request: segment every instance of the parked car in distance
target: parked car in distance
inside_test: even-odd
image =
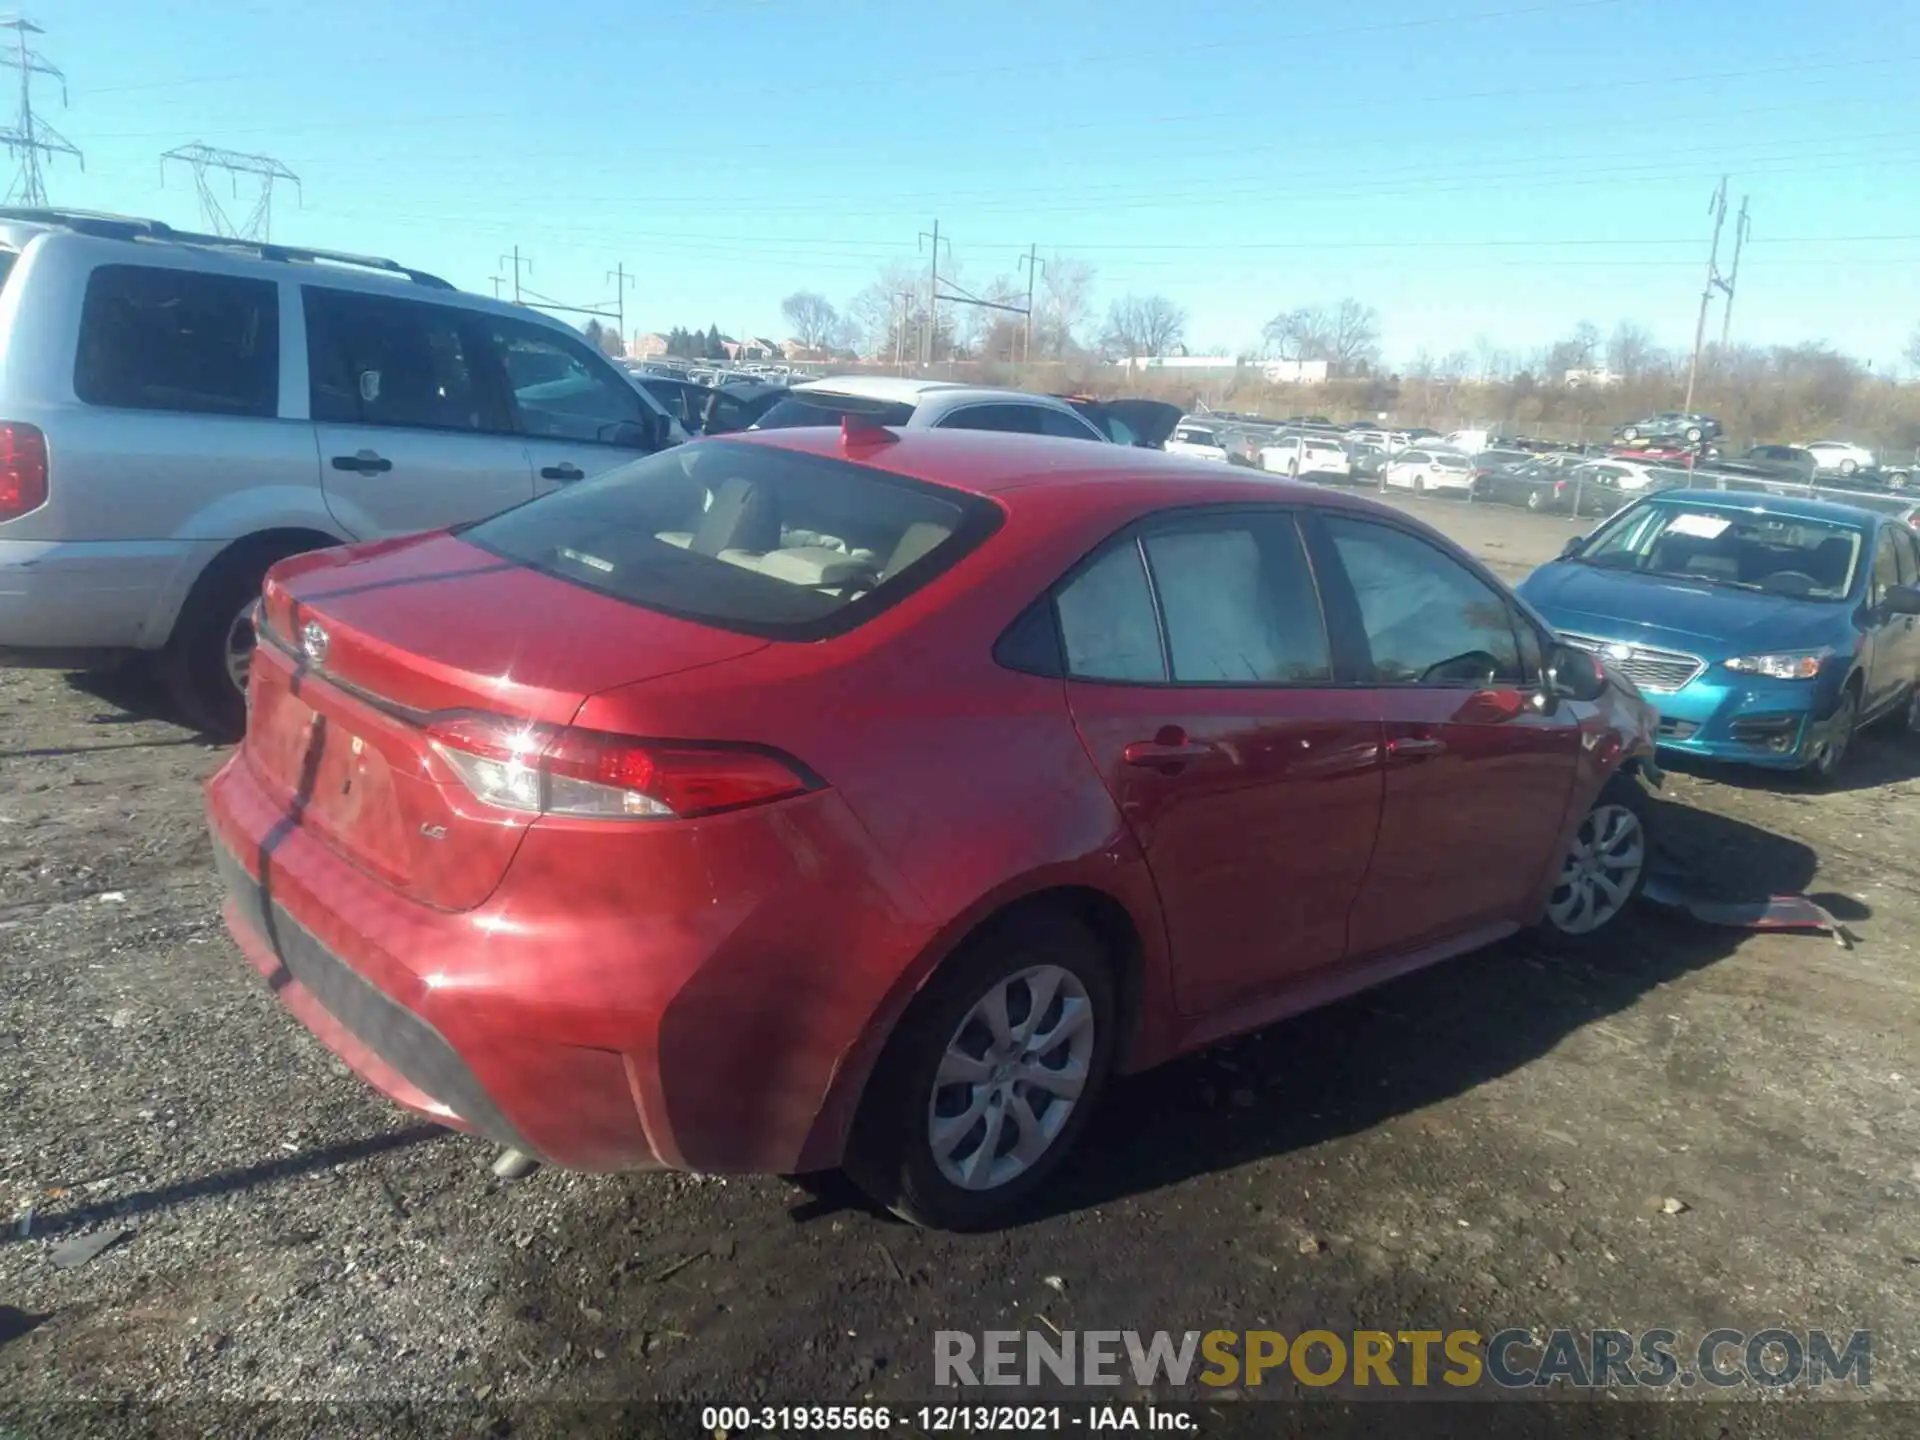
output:
[[[1580,464],[1561,463],[1562,457],[1533,457],[1524,464],[1489,469],[1477,479],[1476,497],[1496,503],[1516,505],[1538,512],[1600,517],[1614,512],[1624,502],[1617,488],[1602,484]]]
[[[1347,479],[1352,475],[1352,465],[1347,451],[1338,438],[1328,435],[1297,433],[1278,437],[1258,449],[1258,466],[1262,470],[1295,478]]]
[[[1694,413],[1668,411],[1616,426],[1613,432],[1615,439],[1628,442],[1651,441],[1680,441],[1692,447],[1717,438],[1723,433],[1721,424],[1715,417]]]
[[[1873,452],[1863,447],[1847,442],[1831,440],[1811,441],[1802,448],[1813,456],[1817,469],[1822,472],[1830,472],[1843,476],[1851,476],[1857,471],[1874,469],[1877,462]]]
[[[130,656],[153,662],[179,710],[211,736],[239,734],[260,581],[272,564],[296,552],[473,521],[624,463],[679,438],[663,408],[569,325],[524,308],[461,292],[438,278],[388,260],[181,232],[157,221],[49,210],[0,210],[0,354],[0,662],[69,668]]]
[[[1771,444],[1751,446],[1738,460],[1740,464],[1780,478],[1812,483],[1819,468],[1818,457],[1808,450],[1799,447]]]
[[[1438,533],[1368,500],[1119,447],[908,426],[886,431],[855,421],[689,444],[455,533],[299,557],[269,577],[247,739],[209,785],[208,812],[233,935],[283,1003],[361,1077],[407,1108],[565,1168],[800,1173],[841,1165],[882,1204],[919,1223],[967,1228],[1004,1222],[1067,1160],[1108,1080],[1535,925],[1554,943],[1608,943],[1652,853],[1647,801],[1633,772],[1653,746],[1653,711]],[[988,747],[990,767],[941,763]]]
[[[1220,431],[1213,426],[1185,419],[1177,425],[1171,437],[1163,447],[1166,453],[1189,458],[1228,463],[1231,457]]]
[[[880,427],[968,429],[1050,436],[1110,443],[1106,434],[1062,399],[1009,389],[900,377],[845,376],[795,384],[754,423],[754,430],[841,425],[849,413]]]
[[[1678,490],[1653,495],[1628,508],[1586,538],[1571,540],[1561,560],[1535,570],[1519,587],[1567,643],[1588,647],[1633,681],[1660,710],[1659,743],[1681,753],[1796,771],[1825,782],[1840,770],[1856,728],[1907,709],[1920,679],[1920,540],[1903,520],[1867,508],[1790,495]]]
[[[1387,487],[1410,489],[1417,492],[1436,491],[1454,491],[1471,494],[1474,483],[1473,463],[1467,455],[1455,451],[1439,449],[1409,449],[1389,459],[1381,473]]]

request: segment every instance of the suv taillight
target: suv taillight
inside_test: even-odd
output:
[[[20,423],[0,423],[0,522],[18,518],[45,504],[48,498],[48,460],[44,434],[36,426]]]
[[[487,714],[453,713],[430,719],[425,727],[430,744],[474,796],[489,805],[525,813],[604,819],[683,819],[748,807],[794,796],[819,786],[795,763],[764,747],[647,740],[581,729],[523,722]]]

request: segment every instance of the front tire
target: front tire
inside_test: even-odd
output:
[[[1561,948],[1585,948],[1610,939],[1645,887],[1652,851],[1652,805],[1635,776],[1621,771],[1609,779],[1576,829],[1536,933]]]
[[[1840,773],[1850,751],[1852,738],[1858,728],[1860,706],[1859,693],[1850,683],[1844,691],[1833,715],[1816,727],[1819,733],[1809,739],[1806,761],[1801,774],[1812,784],[1820,787],[1832,784]]]
[[[1838,466],[1838,472],[1842,477],[1851,478],[1859,469],[1858,463],[1849,458],[1841,460]]]
[[[1633,442],[1639,440],[1641,432],[1635,427],[1629,426],[1621,431],[1621,438],[1627,442]]]
[[[1690,444],[1698,445],[1703,438],[1703,430],[1697,426],[1687,427],[1684,433],[1684,437]]]
[[[874,1200],[913,1224],[935,1229],[974,1230],[996,1227],[1017,1213],[1060,1167],[1082,1135],[1112,1066],[1119,1012],[1114,981],[1104,949],[1082,923],[1060,911],[1032,911],[995,925],[971,939],[937,971],[903,1017],[869,1080],[846,1155],[845,1170]]]

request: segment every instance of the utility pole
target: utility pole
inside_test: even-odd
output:
[[[1723,315],[1723,330],[1720,344],[1723,358],[1729,342],[1731,314],[1737,283],[1741,254],[1745,240],[1750,232],[1750,224],[1748,210],[1749,198],[1743,195],[1742,202],[1736,224],[1732,265],[1725,287],[1727,297]]]
[[[895,291],[892,298],[898,302],[898,317],[895,323],[895,369],[904,373],[903,359],[905,331],[913,297],[913,292],[909,290]]]
[[[17,37],[11,52],[0,54],[0,64],[20,71],[19,107],[14,125],[0,129],[0,143],[20,159],[20,168],[6,200],[31,208],[45,208],[49,203],[42,174],[41,155],[67,154],[73,156],[85,170],[82,153],[32,110],[31,79],[35,73],[61,81],[63,106],[67,103],[64,74],[27,45],[27,35],[46,33],[38,25],[20,16],[0,21],[0,29],[12,29]]]
[[[1714,224],[1705,285],[1702,294],[1683,410],[1691,414],[1695,392],[1708,312],[1715,289],[1728,290],[1717,269],[1718,247],[1727,211],[1727,178],[1724,174],[1709,204],[1709,213],[1713,216]]]
[[[168,160],[184,163],[192,170],[204,220],[209,230],[217,236],[265,242],[270,238],[271,202],[275,181],[287,181],[300,191],[300,179],[281,162],[271,157],[224,150],[197,142],[165,152],[161,157],[163,178]],[[229,216],[207,180],[210,169],[228,172],[233,193],[237,197],[239,176],[243,174],[258,178],[259,192],[245,222],[236,223]]]
[[[505,277],[497,275],[489,278],[494,288],[494,295],[496,299],[501,298],[502,288],[505,283]]]
[[[1028,286],[1023,361],[1031,364],[1031,344],[1033,336],[1033,316],[1036,274],[1044,270],[1046,262],[1037,258],[1037,245],[1030,245],[1029,253],[1021,258],[1021,265],[1027,269]]]
[[[530,259],[522,256],[516,243],[510,255],[499,255],[497,263],[503,266],[511,264],[512,268],[511,282],[513,289],[513,303],[521,304],[521,274],[523,267],[528,274],[532,273],[533,267]]]
[[[618,262],[614,271],[607,272],[605,278],[614,282],[616,287],[615,306],[616,321],[620,328],[619,337],[622,353],[626,352],[627,342],[624,318],[624,297],[627,290],[634,282],[634,277],[624,271],[624,262]]]
[[[939,288],[938,265],[941,240],[939,223],[936,218],[931,232],[919,232],[920,246],[930,252],[928,307],[924,335],[922,363],[930,365],[933,359],[937,333]]]

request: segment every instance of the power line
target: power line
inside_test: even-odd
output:
[[[272,194],[276,181],[290,182],[299,194],[301,180],[277,158],[226,150],[197,142],[166,151],[161,157],[163,177],[167,160],[173,160],[190,166],[205,222],[213,234],[263,242],[270,238]],[[238,197],[240,175],[252,176],[259,182],[256,198],[244,222],[234,222],[207,179],[210,171],[227,172],[234,197]]]
[[[0,55],[0,63],[19,70],[20,90],[18,114],[14,126],[0,130],[0,143],[20,159],[20,167],[7,201],[30,207],[45,207],[49,203],[42,172],[41,155],[71,154],[84,170],[84,158],[79,150],[34,111],[30,84],[35,73],[61,81],[63,106],[67,100],[64,73],[27,45],[28,34],[45,34],[42,28],[22,16],[0,21],[0,29],[14,30],[16,39],[12,53]]]

